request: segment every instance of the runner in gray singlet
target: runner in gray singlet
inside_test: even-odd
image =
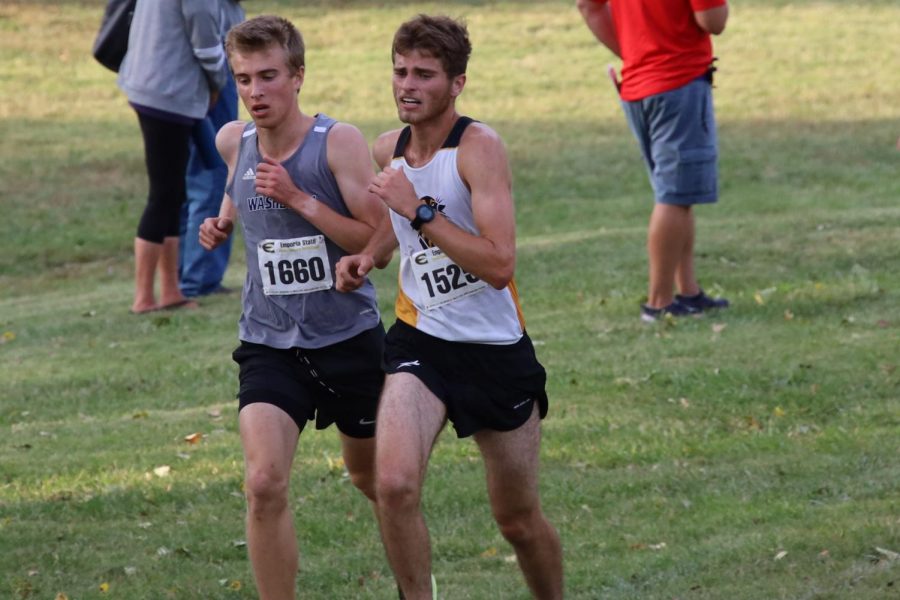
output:
[[[239,324],[241,340],[281,348],[301,347],[319,348],[339,342],[378,325],[379,317],[374,288],[370,283],[348,295],[333,290],[332,268],[346,252],[302,216],[275,200],[257,192],[255,170],[264,159],[258,148],[257,129],[251,122],[243,129],[235,174],[226,191],[235,204],[244,235],[248,271],[243,294],[243,312]],[[342,196],[337,182],[328,165],[326,141],[337,121],[319,113],[297,152],[281,162],[299,188],[339,215],[352,218]],[[276,241],[308,240],[322,236],[322,252],[295,250],[279,254]],[[313,293],[288,293],[305,285],[321,289]],[[318,247],[313,240],[307,247]]]
[[[212,250],[230,236],[238,215],[243,228],[247,267],[239,329],[240,346],[232,356],[240,366],[239,420],[245,463],[247,545],[260,599],[293,600],[299,557],[288,495],[291,466],[300,433],[311,419],[319,430],[335,423],[340,435],[344,461],[352,483],[373,501],[374,428],[378,395],[384,382],[380,364],[384,333],[371,284],[346,295],[334,291],[334,266],[342,256],[361,251],[386,214],[386,208],[365,189],[373,173],[367,145],[358,129],[322,115],[311,116],[301,111],[297,99],[305,77],[303,38],[289,21],[268,15],[247,21],[230,30],[225,46],[241,99],[254,122],[231,122],[220,130],[215,143],[229,169],[229,182],[218,217],[205,220],[200,229],[201,245]]]

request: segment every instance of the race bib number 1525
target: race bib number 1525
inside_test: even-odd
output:
[[[433,247],[412,255],[411,261],[422,303],[427,310],[451,302],[480,291],[486,287],[487,283],[475,276],[465,271],[438,248]]]

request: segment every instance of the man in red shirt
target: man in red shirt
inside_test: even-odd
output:
[[[728,300],[706,296],[695,277],[693,253],[695,233],[693,204],[715,203],[718,196],[717,173],[717,138],[711,91],[713,55],[710,34],[720,34],[724,29],[728,15],[727,0],[577,0],[577,5],[589,28],[597,39],[623,60],[622,79],[619,89],[624,111],[646,162],[656,201],[648,229],[649,285],[647,302],[641,306],[641,320],[652,322],[665,315],[681,316],[727,307]]]

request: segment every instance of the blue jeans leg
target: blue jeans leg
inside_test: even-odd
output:
[[[224,190],[227,168],[205,169],[196,151],[193,151],[189,165],[188,176],[187,202],[183,205],[182,210],[179,262],[179,283],[182,293],[188,297],[200,296],[214,292],[220,288],[229,260],[231,248],[231,238],[213,251],[208,251],[200,245],[198,235],[200,226],[206,218],[218,216]]]
[[[237,118],[237,94],[233,80],[229,77],[229,83],[222,91],[219,100],[205,119],[195,127],[186,179],[187,185],[187,199],[182,208],[179,260],[179,282],[182,293],[189,298],[219,291],[228,264],[231,248],[231,238],[213,251],[206,251],[199,243],[199,228],[204,219],[218,215],[227,179],[227,167],[215,151],[215,134],[223,125]]]

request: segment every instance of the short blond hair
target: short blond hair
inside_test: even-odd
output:
[[[305,66],[305,47],[302,35],[298,29],[289,21],[281,17],[270,15],[263,15],[243,22],[233,27],[227,34],[225,44],[225,50],[230,61],[233,52],[246,53],[263,50],[273,46],[280,46],[285,50],[287,57],[287,64],[294,74]]]

